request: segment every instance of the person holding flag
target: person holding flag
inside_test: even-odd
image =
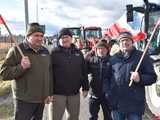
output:
[[[1,76],[3,80],[11,80],[12,91],[13,93],[13,97],[15,101],[15,120],[32,120],[30,119],[38,120],[42,120],[43,111],[45,103],[45,102],[49,102],[49,101],[51,97],[49,97],[50,93],[50,85],[52,85],[50,82],[50,56],[48,50],[42,46],[44,34],[44,32],[40,25],[37,23],[30,23],[28,26],[27,32],[26,34],[26,38],[22,43],[18,44],[10,49],[0,69],[0,76]],[[21,53],[19,51],[20,49]]]
[[[156,82],[157,76],[154,70],[150,57],[146,54],[145,55],[138,71],[135,71],[136,68],[139,62],[142,55],[142,52],[136,49],[133,45],[133,37],[131,33],[127,32],[122,32],[117,39],[119,45],[120,51],[111,57],[112,70],[111,89],[111,94],[112,92],[110,99],[111,99],[112,107],[114,108],[112,112],[113,120],[142,120],[142,116],[144,112],[145,108],[145,86],[150,85]],[[129,84],[132,79],[133,83],[130,87]]]

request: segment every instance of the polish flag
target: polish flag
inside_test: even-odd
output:
[[[5,22],[1,14],[0,16],[0,24],[4,24]]]
[[[160,120],[160,116],[155,116],[154,120]]]
[[[138,18],[140,19],[134,22],[131,24],[127,23],[126,13],[125,15],[124,13],[124,15],[108,28],[105,33],[106,36],[110,36],[112,38],[116,39],[118,37],[119,33],[124,32],[131,32],[133,36],[133,40],[136,42],[137,41],[144,40],[146,38],[146,34],[143,32],[134,28],[142,26],[140,24],[141,20],[140,20],[142,18]],[[139,23],[139,24],[136,23],[140,22]]]

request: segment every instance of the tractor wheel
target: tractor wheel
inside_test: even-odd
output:
[[[160,115],[160,61],[154,63],[154,67],[158,77],[157,78],[157,82],[154,84],[150,86],[146,87],[146,99],[148,106],[148,107],[153,114],[157,116]]]

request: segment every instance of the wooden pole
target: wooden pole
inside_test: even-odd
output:
[[[138,72],[139,68],[141,64],[148,49],[152,39],[153,39],[154,33],[155,35],[156,30],[158,27],[160,23],[160,17],[155,27],[154,28],[149,40],[145,48],[143,53],[137,66],[135,70],[135,72]],[[133,80],[130,80],[129,86],[130,88],[133,82]]]

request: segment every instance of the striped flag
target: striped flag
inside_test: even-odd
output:
[[[134,41],[138,41],[143,40],[146,38],[146,34],[143,32],[139,30],[133,28],[132,26],[133,24],[135,28],[136,27],[140,27],[139,23],[138,25],[137,22],[137,21],[131,25],[132,24],[127,23],[126,13],[125,15],[124,13],[124,15],[119,18],[121,19],[119,19],[106,30],[105,35],[115,39],[118,37],[119,33],[124,32],[131,32],[133,36]],[[139,20],[138,20],[139,22],[141,21]]]
[[[4,24],[5,22],[1,14],[0,16],[0,24]]]
[[[160,116],[155,116],[154,120],[160,120]]]

